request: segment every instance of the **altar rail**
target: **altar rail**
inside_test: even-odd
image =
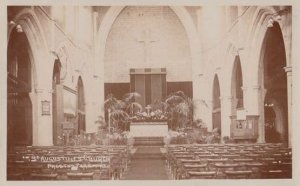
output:
[[[130,123],[132,124],[130,125],[165,125],[168,123],[165,121],[135,121]]]

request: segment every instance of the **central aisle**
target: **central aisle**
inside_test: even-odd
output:
[[[150,146],[146,147],[137,147],[137,151],[135,153],[132,158],[132,163],[131,161],[130,167],[128,171],[123,177],[124,180],[168,180],[169,178],[166,167],[165,162],[165,158],[161,152],[159,146],[149,147]]]

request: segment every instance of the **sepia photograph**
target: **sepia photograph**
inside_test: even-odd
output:
[[[6,53],[6,102],[4,106],[6,118],[5,138],[5,172],[6,182],[19,181],[37,181],[104,180],[108,181],[135,180],[208,180],[291,180],[298,175],[293,174],[294,164],[294,147],[297,142],[293,135],[292,117],[294,88],[292,79],[294,66],[292,45],[294,5],[255,5],[233,4],[228,5],[210,4],[162,5],[149,2],[148,4],[90,5],[73,4],[33,5],[8,5],[4,7],[6,11],[6,25],[1,30],[8,40],[4,46]]]

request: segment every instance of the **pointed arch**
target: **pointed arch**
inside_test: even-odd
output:
[[[33,107],[32,103],[33,101],[30,96],[33,91],[34,93],[33,78],[33,72],[32,67],[34,64],[31,57],[32,53],[27,36],[23,31],[23,28],[19,25],[12,30],[9,40],[7,48],[7,92],[7,121],[8,147],[11,147],[15,145],[32,145],[33,137]]]
[[[246,86],[247,90],[245,106],[247,110],[248,115],[253,115],[258,116],[258,142],[265,142],[265,127],[264,108],[265,98],[268,92],[264,85],[264,62],[266,54],[268,47],[266,47],[266,35],[268,31],[271,28],[275,26],[282,32],[282,24],[277,23],[274,17],[278,10],[274,7],[254,7],[256,8],[254,13],[252,22],[251,22],[247,38],[247,42],[246,48],[248,48],[247,54],[245,57],[246,60],[247,58],[246,69],[254,69],[252,70],[248,70],[243,72],[244,83]],[[277,42],[274,46],[269,46],[274,49],[279,47],[285,50],[289,49],[282,38],[283,46]],[[291,17],[286,16],[291,13],[291,9],[287,9],[287,12],[282,15],[282,21],[287,19],[287,21],[291,21]],[[288,109],[291,109],[291,99],[290,95],[288,96],[289,102]],[[288,120],[291,121],[291,112],[289,111],[289,115]],[[291,81],[288,88],[291,90]],[[288,127],[289,132],[291,132],[291,127]],[[285,52],[286,60],[288,55]],[[290,126],[290,122],[286,123]],[[288,139],[291,141],[291,138]],[[280,35],[282,37],[282,33]],[[276,55],[278,54],[272,53]]]
[[[278,140],[287,141],[288,137],[288,105],[287,82],[287,78],[286,73],[284,69],[286,66],[286,56],[284,40],[280,26],[277,22],[274,22],[273,26],[268,28],[265,34],[262,47],[261,48],[261,54],[260,67],[258,70],[259,84],[265,91],[265,95],[262,95],[263,105],[261,105],[264,120],[261,122],[265,124],[265,136],[266,142],[278,142]]]
[[[40,114],[39,105],[39,99],[42,99],[37,95],[44,91],[47,95],[52,89],[52,70],[42,71],[44,70],[36,70],[39,69],[43,69],[42,67],[48,62],[54,62],[53,57],[49,52],[48,46],[45,39],[42,27],[37,16],[32,8],[24,8],[11,20],[8,26],[8,30],[7,34],[8,38],[8,45],[11,40],[14,36],[13,35],[15,28],[19,25],[24,33],[28,41],[28,54],[30,59],[31,81],[31,90],[29,96],[31,103],[32,107],[31,111],[32,115],[32,126],[31,130],[32,134],[32,145],[37,145],[41,144],[46,145],[53,145],[52,136],[50,135],[46,137],[43,134],[42,128],[50,132],[51,135],[52,131],[52,125],[47,123],[41,123],[41,118],[36,116]],[[46,127],[39,127],[40,124]],[[50,123],[52,122],[52,119],[49,119]],[[51,101],[51,94],[49,99]]]
[[[63,109],[62,97],[62,93],[61,74],[61,62],[58,60],[60,59],[56,59],[54,63],[53,71],[52,86],[53,91],[52,96],[52,108],[53,136],[53,141],[54,145],[58,145],[58,137],[61,136],[61,123],[63,120],[63,114],[62,107]]]
[[[232,72],[231,81],[231,87],[232,105],[232,115],[236,115],[236,110],[239,109],[244,108],[244,104],[243,85],[243,76],[240,58],[238,54],[237,56],[235,56]]]
[[[103,65],[105,52],[106,41],[109,34],[109,32],[114,22],[118,16],[121,12],[126,6],[112,6],[107,12],[100,25],[99,26],[97,37],[96,47],[95,48],[96,54],[96,58],[97,60],[95,66],[95,70],[96,68],[99,74],[103,73],[103,69],[101,66]],[[199,46],[201,46],[198,39],[199,38],[197,32],[196,28],[193,22],[191,17],[185,8],[180,6],[169,6],[178,17],[184,28],[187,34],[189,41],[191,53],[192,60],[192,64],[198,63],[200,61],[201,54]]]

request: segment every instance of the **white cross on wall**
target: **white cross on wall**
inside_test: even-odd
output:
[[[138,39],[138,42],[142,42],[144,45],[144,62],[147,63],[150,61],[151,45],[153,43],[157,41],[158,41],[151,37],[152,36],[151,34],[151,30],[148,29],[143,31],[143,34],[141,39]]]

